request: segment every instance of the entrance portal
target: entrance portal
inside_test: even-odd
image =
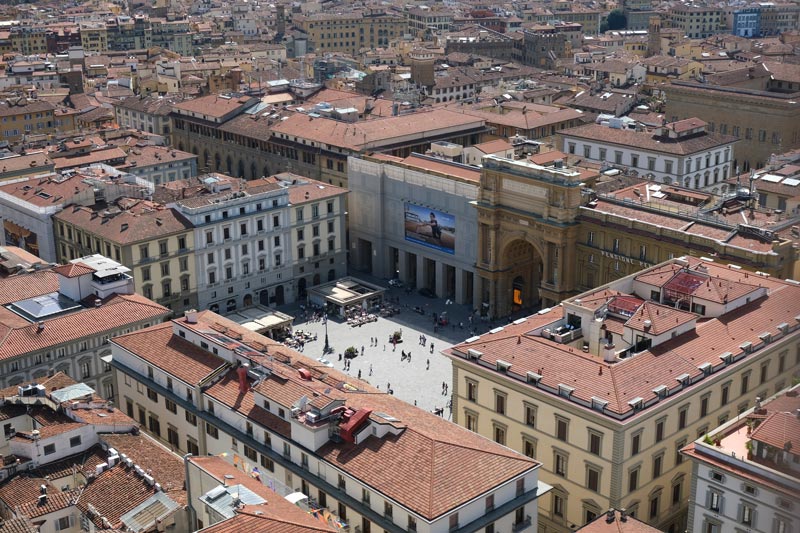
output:
[[[504,273],[499,281],[501,287],[505,288],[508,308],[503,310],[498,309],[500,316],[524,309],[536,308],[540,303],[539,287],[541,282],[542,260],[540,254],[532,244],[523,240],[515,240],[508,244],[502,256],[502,261]]]

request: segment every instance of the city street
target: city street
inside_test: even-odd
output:
[[[339,370],[345,371],[344,351],[352,345],[360,354],[351,361],[348,374],[358,376],[384,391],[389,387],[398,398],[430,411],[443,407],[443,416],[448,419],[451,413],[447,408],[450,397],[452,373],[450,361],[439,352],[469,337],[469,317],[472,310],[472,305],[458,305],[439,298],[426,298],[415,292],[407,293],[405,289],[389,288],[386,294],[402,311],[398,314],[353,328],[344,319],[332,318],[327,323],[329,342],[334,351],[325,357]],[[315,359],[323,356],[325,328],[322,321],[309,322],[300,318],[302,311],[297,303],[279,309],[296,317],[293,329],[317,334],[317,341],[305,344],[304,355]],[[450,323],[434,332],[433,312],[439,315],[445,311]],[[389,341],[390,335],[397,330],[402,330],[402,341],[394,348]],[[476,323],[478,333],[489,330],[489,323]],[[410,360],[401,361],[402,352],[411,353]],[[426,347],[420,344],[420,334],[427,337]],[[377,338],[378,345],[370,347],[370,338]],[[443,395],[443,383],[447,383],[448,393]],[[424,310],[424,315],[415,311],[415,306]],[[386,286],[385,280],[379,285]],[[458,326],[463,322],[463,330]],[[363,345],[364,355],[360,355]]]

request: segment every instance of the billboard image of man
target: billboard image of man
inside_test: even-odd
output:
[[[454,254],[455,234],[455,217],[437,210],[423,208],[413,204],[405,203],[405,234],[406,240],[434,248],[447,253]]]

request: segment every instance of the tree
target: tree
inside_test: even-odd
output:
[[[620,9],[613,9],[603,21],[600,28],[602,32],[610,30],[624,29],[626,26],[627,20],[624,12]]]

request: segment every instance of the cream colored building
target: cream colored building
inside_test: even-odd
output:
[[[135,291],[177,312],[197,307],[197,279],[194,252],[194,233],[190,222],[175,209],[168,209],[144,200],[124,199],[120,203],[127,209],[121,211],[117,205],[103,211],[81,206],[70,206],[53,216],[56,239],[57,262],[63,262],[91,253],[103,253],[131,269],[135,284]]]
[[[550,488],[537,480],[539,463],[404,402],[357,379],[337,371],[209,311],[187,313],[185,317],[152,327],[138,335],[123,335],[112,340],[114,369],[121,408],[141,422],[148,432],[181,453],[222,457],[281,493],[300,492],[314,499],[325,515],[358,533],[414,531],[420,533],[472,532],[492,528],[498,531],[535,532],[538,501]]]
[[[540,506],[539,532],[570,532],[610,508],[627,509],[629,514],[666,532],[684,532],[690,495],[691,466],[678,450],[754,405],[755,397],[766,397],[788,385],[800,368],[800,347],[798,343],[800,286],[705,260],[683,258],[667,261],[570,299],[557,306],[470,339],[446,352],[453,363],[453,421],[543,462],[542,480],[554,488]]]

